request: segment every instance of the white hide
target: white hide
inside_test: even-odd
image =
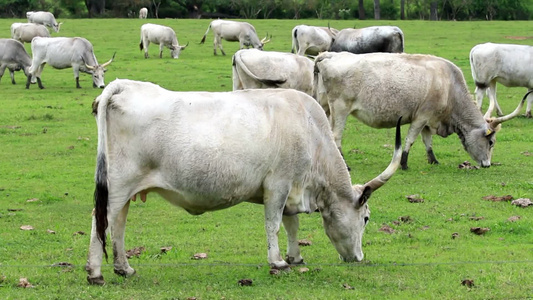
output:
[[[148,52],[148,48],[150,43],[158,44],[160,52],[159,53],[159,57],[162,58],[163,50],[165,46],[171,50],[171,57],[175,59],[179,58],[180,52],[188,46],[180,46],[177,38],[176,34],[172,28],[163,25],[153,24],[148,23],[141,26],[141,32],[140,49],[143,50],[144,48],[144,54],[145,58],[149,58]]]
[[[312,55],[317,55],[321,52],[329,51],[335,35],[339,32],[338,30],[333,28],[302,25],[296,25],[292,31],[292,47],[291,52],[302,56],[307,54]]]

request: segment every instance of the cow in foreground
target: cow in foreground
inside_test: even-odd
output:
[[[314,92],[313,75],[314,63],[308,58],[290,53],[267,51],[262,51],[255,49],[244,49],[238,51],[234,54],[232,63],[233,67],[233,90],[261,88],[290,88],[298,90],[312,96]]]
[[[148,9],[145,7],[144,7],[139,10],[139,19],[146,19],[148,14]]]
[[[398,167],[401,155],[401,138],[398,124],[395,151],[391,162],[384,172],[364,185],[352,185],[348,170],[334,142],[325,113],[313,98],[301,92],[290,89],[271,89],[249,90],[219,93],[197,92],[172,92],[150,83],[117,79],[109,84],[93,104],[98,130],[95,202],[87,266],[89,284],[104,284],[101,267],[106,244],[106,232],[111,234],[113,248],[115,273],[125,276],[134,274],[125,253],[124,234],[130,200],[139,194],[144,201],[148,192],[156,192],[173,204],[195,215],[230,207],[243,202],[250,202],[264,205],[265,224],[268,246],[268,263],[274,268],[283,269],[292,264],[304,263],[298,244],[297,234],[299,223],[297,213],[321,212],[326,233],[344,261],[359,261],[363,259],[362,235],[370,213],[367,201],[372,192],[384,185]],[[287,232],[288,248],[286,260],[282,259],[278,243],[278,233],[282,221]]]
[[[41,11],[37,11],[35,12],[31,11],[26,13],[27,18],[29,23],[33,23],[45,25],[45,26],[50,27],[56,32],[59,32],[61,23],[57,23],[57,22],[53,14],[49,12]]]
[[[149,58],[148,51],[148,47],[150,43],[158,44],[160,52],[159,53],[159,57],[162,58],[163,51],[164,47],[170,48],[172,58],[178,59],[181,52],[183,50],[188,46],[188,42],[186,46],[180,46],[177,38],[176,34],[172,28],[166,26],[148,23],[141,26],[141,38],[139,46],[142,51],[144,48],[144,54],[145,58]]]
[[[292,47],[291,52],[302,56],[307,54],[312,55],[317,55],[321,52],[329,51],[335,36],[340,32],[336,29],[329,27],[322,27],[302,25],[296,25],[292,31]]]
[[[23,70],[26,76],[29,76],[29,69],[31,65],[31,59],[29,55],[26,51],[23,44],[13,39],[0,39],[0,81],[7,67],[8,71],[9,69],[12,84],[16,84],[14,76],[15,71]]]
[[[200,43],[203,44],[210,29],[213,29],[214,39],[214,55],[217,55],[217,46],[223,55],[226,55],[223,49],[221,41],[223,39],[227,41],[239,41],[240,45],[240,49],[251,47],[256,49],[263,50],[263,46],[271,40],[266,37],[259,41],[255,28],[250,24],[246,22],[242,22],[223,20],[218,19],[211,22],[208,27]]]
[[[533,70],[530,69],[533,62],[533,47],[525,45],[502,44],[486,43],[477,45],[471,49],[470,56],[470,61],[472,74],[476,87],[475,91],[477,106],[481,108],[484,95],[487,94],[490,102],[489,108],[485,115],[486,119],[490,117],[495,106],[498,116],[502,116],[503,113],[496,99],[496,84],[497,82],[507,87],[523,87],[533,91]],[[533,102],[533,95],[529,95],[527,102],[526,116],[532,118],[531,109]]]
[[[33,39],[31,46],[33,57],[29,73],[36,78],[39,88],[44,89],[40,78],[45,64],[48,64],[54,68],[58,69],[73,68],[77,88],[81,88],[79,81],[79,71],[92,75],[93,83],[93,87],[105,88],[104,77],[104,73],[108,70],[104,69],[113,61],[115,55],[107,62],[101,65],[98,62],[94,54],[92,44],[84,38],[77,37],[71,38],[62,37],[46,38],[37,37]],[[30,76],[28,76],[26,87],[28,90],[30,82]]]
[[[358,29],[347,28],[340,31],[336,34],[330,51],[335,52],[340,52],[345,51],[357,54],[379,52],[400,53],[404,51],[404,35],[400,28],[393,26],[374,26]]]
[[[483,167],[489,167],[496,133],[500,128],[499,124],[518,115],[525,98],[513,113],[504,117],[487,120],[482,116],[470,94],[461,70],[449,61],[435,56],[381,53],[363,54],[356,55],[347,52],[335,53],[328,52],[317,56],[315,63],[315,80],[317,87],[317,99],[329,114],[332,130],[337,146],[341,149],[341,140],[347,117],[351,114],[366,125],[376,128],[389,128],[395,126],[396,116],[403,115],[402,124],[411,123],[407,136],[401,164],[403,169],[407,169],[407,162],[409,151],[417,136],[421,133],[426,149],[428,163],[438,163],[432,149],[432,135],[437,134],[443,137],[457,133],[465,149],[475,161]]]
[[[42,37],[50,37],[50,34],[48,30],[44,25],[32,23],[13,23],[11,26],[11,37],[16,40],[22,43],[31,43],[32,39],[37,36]]]

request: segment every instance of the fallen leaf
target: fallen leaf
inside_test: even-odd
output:
[[[474,280],[470,279],[463,279],[461,282],[461,284],[470,288],[474,286]]]
[[[132,256],[138,257],[145,251],[145,247],[141,246],[142,247],[136,247],[133,249],[127,250],[126,253],[126,257],[129,258],[134,257]]]
[[[526,156],[531,156],[531,153],[529,151],[525,151],[520,153],[523,155]]]
[[[346,283],[344,283],[343,286],[344,289],[348,290],[352,290],[355,288]]]
[[[270,274],[271,275],[277,275],[281,272],[280,271],[279,269],[272,268],[272,270],[271,268],[269,272]]]
[[[479,166],[473,166],[470,162],[466,161],[465,161],[457,166],[459,167],[457,168],[462,169],[479,169]]]
[[[481,216],[473,216],[468,219],[475,221],[483,220],[485,218]]]
[[[69,150],[73,150],[75,147],[72,145],[68,147]]]
[[[298,243],[299,246],[308,246],[312,245],[312,242],[311,241],[306,239],[301,239],[303,240],[299,240]]]
[[[302,267],[298,269],[298,272],[301,273],[305,273],[309,271],[309,269],[305,267]]]
[[[471,232],[476,234],[478,235],[482,235],[491,230],[488,228],[477,227],[474,227],[470,228],[470,230]]]
[[[28,199],[27,202],[35,202],[40,200],[37,198],[30,198],[32,199]]]
[[[410,195],[406,196],[406,197],[410,203],[423,203],[424,201],[424,199],[420,198],[421,197],[417,194],[413,194],[415,195]]]
[[[520,198],[515,200],[514,200],[510,203],[513,205],[514,205],[525,208],[526,207],[533,205],[533,203],[530,199],[526,198]]]
[[[23,225],[19,228],[22,230],[33,230],[34,228],[30,225]]]
[[[513,196],[511,195],[499,196],[489,195],[482,198],[482,199],[490,201],[497,202],[509,201],[513,200]]]
[[[160,248],[161,252],[161,253],[165,253],[169,252],[172,248],[171,246],[166,246],[168,247],[162,247]]]
[[[401,222],[405,223],[409,223],[413,221],[413,219],[409,216],[401,216],[398,218]]]
[[[56,232],[50,229],[47,229],[47,233],[51,234],[55,234]]]
[[[18,208],[16,209],[12,209],[8,208],[7,211],[14,212],[18,211],[22,211],[23,209]]]
[[[19,282],[17,285],[18,287],[29,288],[33,288],[34,286],[29,282],[27,278],[21,278],[20,277]]]
[[[395,230],[389,226],[385,224],[383,224],[381,228],[378,230],[389,234],[391,234],[395,233]]]
[[[253,282],[252,279],[242,279],[238,281],[238,284],[241,286],[251,286]]]
[[[518,216],[512,216],[508,218],[508,221],[513,222],[517,221],[522,217]]]
[[[452,239],[454,239],[458,237],[459,235],[459,233],[455,232],[453,233],[452,234]]]
[[[193,259],[199,260],[200,259],[206,259],[208,257],[207,253],[197,253],[193,255]]]
[[[73,236],[80,235],[85,235],[86,233],[82,231],[78,231],[74,233]]]

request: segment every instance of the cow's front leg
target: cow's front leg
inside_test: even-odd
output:
[[[428,127],[424,127],[422,131],[422,138],[426,148],[427,158],[429,164],[439,164],[439,163],[436,158],[432,149],[432,135],[431,131]]]
[[[405,147],[403,152],[402,153],[401,161],[400,163],[403,170],[409,169],[408,168],[408,163],[407,165],[409,152],[412,145],[425,126],[425,122],[413,121],[415,122],[412,122],[409,128],[405,141]]]
[[[92,225],[90,241],[88,257],[87,263],[85,268],[88,273],[87,279],[90,284],[97,285],[104,285],[105,283],[103,276],[101,272],[101,267],[103,255],[103,250],[101,241],[98,238],[96,232],[96,219],[94,215],[92,217]]]
[[[125,245],[124,241],[125,229],[128,211],[129,210],[130,200],[124,206],[117,217],[116,221],[114,225],[111,229],[111,233],[113,246],[114,264],[114,272],[119,275],[127,277],[133,275],[136,271],[130,267],[128,260],[126,256]]]
[[[16,84],[14,74],[14,70],[10,69],[9,69],[11,80],[13,85],[14,85]]]
[[[529,94],[527,100],[527,105],[526,112],[525,116],[528,118],[532,118],[531,108],[533,103],[533,94]],[[528,90],[528,92],[530,91],[532,90]]]
[[[298,239],[297,235],[299,226],[299,219],[297,214],[292,216],[283,216],[283,224],[285,228],[287,235],[288,242],[287,247],[287,254],[285,258],[286,262],[292,265],[299,264],[304,264],[304,261],[301,255],[300,250]]]
[[[278,235],[282,219],[282,214],[288,195],[288,190],[281,191],[279,190],[271,190],[265,189],[264,203],[265,209],[265,227],[267,236],[268,254],[268,262],[271,268],[280,269],[285,269],[289,267],[288,263],[282,259],[279,248]]]
[[[159,57],[162,58],[164,48],[164,44],[162,42],[159,46],[159,51],[160,49],[159,53]]]

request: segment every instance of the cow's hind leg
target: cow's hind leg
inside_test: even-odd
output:
[[[114,272],[119,275],[127,277],[133,275],[136,271],[130,267],[126,254],[124,239],[125,233],[125,229],[128,211],[129,209],[130,201],[128,201],[120,211],[118,215],[114,225],[111,229],[111,233],[113,246],[114,264]]]
[[[526,112],[525,116],[528,118],[532,118],[531,108],[533,103],[533,94],[529,94],[527,100],[527,105]],[[531,88],[530,90],[527,91],[531,91]]]
[[[422,138],[426,148],[427,158],[429,164],[437,164],[439,163],[436,158],[433,151],[432,146],[432,135],[431,131],[428,127],[424,127],[422,131]]]
[[[496,109],[496,112],[498,116],[503,116],[503,113],[497,101],[496,94],[496,83],[497,82],[493,81],[489,84],[488,92],[487,92],[489,100],[490,100],[489,109],[490,111],[490,107],[492,107]]]
[[[159,46],[159,51],[160,49],[159,53],[159,57],[162,58],[164,48],[164,44],[162,42]]]
[[[9,70],[12,84],[14,85],[16,84],[14,74],[14,70],[10,69]]]
[[[288,242],[287,247],[287,254],[285,260],[288,263],[292,265],[299,264],[304,264],[304,261],[301,255],[300,250],[299,244],[297,236],[299,225],[299,219],[297,214],[292,216],[283,216],[283,224],[285,228],[287,235]]]
[[[282,259],[279,248],[278,235],[282,219],[282,215],[289,192],[289,186],[280,184],[273,187],[266,187],[264,194],[265,225],[266,235],[267,233],[268,255],[268,262],[271,267],[277,269],[285,269],[289,267],[288,263]]]
[[[403,152],[402,153],[401,161],[400,163],[403,170],[404,170],[408,169],[408,165],[407,165],[409,152],[412,145],[425,126],[425,122],[418,122],[416,121],[412,123],[408,131],[405,141],[405,147]]]

